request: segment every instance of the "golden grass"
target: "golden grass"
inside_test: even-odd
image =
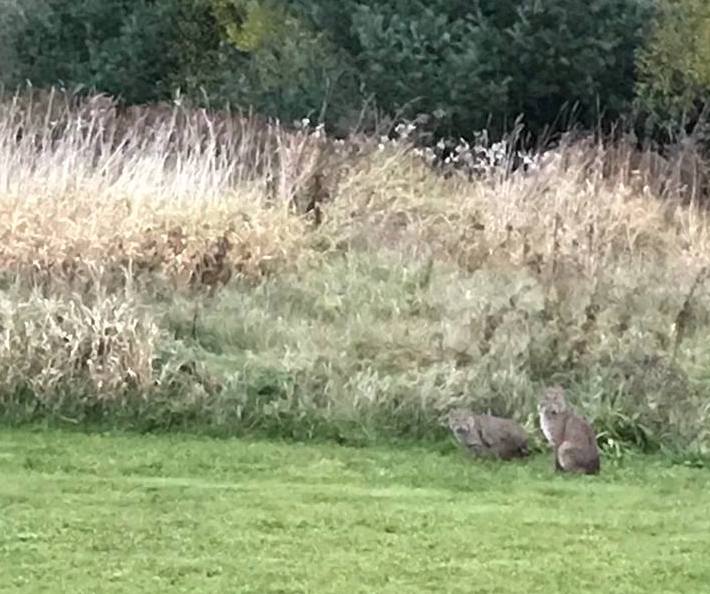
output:
[[[60,407],[62,398],[76,399],[123,400],[139,391],[146,394],[153,388],[154,378],[153,364],[160,331],[150,316],[125,297],[98,295],[93,298],[46,298],[33,294],[23,299],[10,299],[4,296],[0,302],[0,318],[4,339],[0,345],[0,372],[4,386],[13,397],[19,397],[25,389],[35,396],[34,406]]]
[[[143,116],[120,115],[116,107],[98,96],[77,107],[66,97],[52,95],[3,105],[0,109],[0,266],[34,282],[60,281],[72,284],[89,276],[88,267],[98,265],[109,274],[140,276],[144,270],[181,286],[200,284],[211,288],[237,274],[255,278],[279,267],[301,250],[306,240],[304,220],[289,215],[288,206],[307,176],[287,169],[303,163],[312,168],[321,148],[304,132],[289,135],[272,125],[263,126],[254,118],[224,120],[219,131],[206,114],[198,113],[189,117],[179,108],[170,111],[146,109]],[[266,146],[272,147],[284,161],[276,165],[263,151]],[[266,190],[275,187],[275,204]]]
[[[315,131],[286,129],[251,116],[229,117],[216,113],[163,106],[131,109],[126,114],[100,95],[83,102],[58,94],[16,98],[0,106],[0,266],[23,274],[71,277],[82,261],[125,270],[159,272],[183,283],[202,274],[209,261],[220,261],[227,270],[214,270],[212,276],[228,279],[232,274],[257,277],[300,259],[313,248],[371,245],[430,252],[436,258],[449,258],[470,272],[489,262],[551,270],[564,265],[591,279],[601,270],[630,260],[683,265],[690,277],[708,263],[709,227],[705,211],[653,194],[654,183],[632,151],[579,142],[544,155],[536,172],[471,181],[436,176],[405,144],[390,143],[378,152],[373,141],[349,140],[356,150],[342,150]],[[329,198],[325,227],[312,233],[308,219],[291,216],[290,206],[324,199]],[[309,196],[315,176],[330,185],[321,196]],[[617,164],[610,176],[608,158],[612,151]]]

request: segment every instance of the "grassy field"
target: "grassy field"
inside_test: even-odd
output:
[[[452,447],[382,446],[358,449],[332,446],[165,436],[91,435],[49,431],[3,430],[0,434],[0,592],[281,592],[459,592],[463,593],[580,592],[661,594],[707,592],[710,581],[710,519],[707,514],[710,478],[706,470],[674,466],[654,457],[626,458],[617,464],[607,463],[599,477],[552,476],[547,455],[508,465],[471,462]]]
[[[454,406],[513,417],[533,430],[537,402],[546,384],[563,384],[576,408],[590,419],[606,452],[685,450],[691,458],[710,453],[710,216],[688,190],[681,164],[639,151],[630,143],[611,144],[570,136],[555,150],[530,155],[530,169],[510,172],[513,156],[501,157],[493,146],[472,147],[484,168],[471,177],[451,164],[432,167],[429,154],[407,139],[353,136],[341,141],[326,137],[319,128],[291,126],[168,105],[121,110],[108,98],[39,93],[0,98],[0,425],[45,422],[130,430],[171,430],[232,437],[324,438],[355,446],[393,438],[437,440],[444,436],[440,421]]]

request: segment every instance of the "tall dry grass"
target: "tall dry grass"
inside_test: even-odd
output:
[[[176,105],[123,110],[103,95],[82,100],[53,91],[16,96],[0,105],[0,215],[4,221],[0,249],[0,267],[34,283],[91,281],[90,267],[98,264],[114,282],[126,277],[139,278],[144,272],[181,286],[199,284],[211,288],[238,274],[257,278],[291,260],[291,253],[302,251],[306,221],[290,215],[294,206],[305,211],[313,181],[333,157],[332,146],[321,134],[302,129],[290,131],[251,115],[230,117],[185,110]]]
[[[563,381],[596,422],[607,449],[619,444],[705,446],[710,442],[707,370],[709,223],[697,197],[704,171],[668,177],[693,155],[683,154],[659,167],[659,159],[622,144],[571,141],[532,158],[529,170],[512,172],[506,163],[484,169],[481,175],[440,174],[409,141],[354,137],[339,143],[308,127],[286,127],[250,115],[236,116],[172,106],[120,109],[103,96],[83,100],[52,93],[8,98],[0,104],[0,266],[4,272],[2,383],[0,398],[6,414],[18,404],[58,401],[78,419],[117,401],[158,419],[146,399],[164,404],[169,418],[232,427],[268,426],[281,432],[307,426],[307,432],[389,431],[421,435],[436,430],[439,416],[450,406],[469,405],[516,416],[531,426],[537,389],[548,381]],[[106,361],[106,336],[111,336],[111,359]]]

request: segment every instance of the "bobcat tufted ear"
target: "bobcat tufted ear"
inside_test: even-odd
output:
[[[546,403],[551,404],[557,407],[564,408],[566,405],[565,390],[561,385],[557,384],[548,387],[545,389],[542,401]]]
[[[545,395],[552,398],[564,398],[565,394],[564,388],[559,384],[554,385],[550,386],[545,389]]]

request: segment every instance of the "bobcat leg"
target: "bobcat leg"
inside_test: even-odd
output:
[[[558,448],[553,449],[553,471],[556,472],[561,472],[564,470],[559,461]]]

